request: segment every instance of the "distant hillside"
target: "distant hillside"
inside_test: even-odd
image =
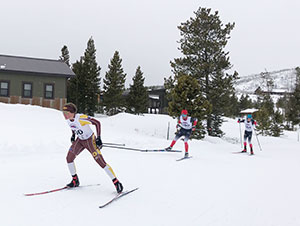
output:
[[[286,69],[277,71],[269,72],[269,76],[274,80],[274,90],[280,90],[284,92],[291,92],[293,91],[296,79],[296,71],[293,67],[293,69]],[[239,79],[237,81],[235,86],[237,93],[243,94],[253,94],[255,90],[259,87],[263,90],[267,90],[267,88],[266,81],[262,78],[261,73],[260,74],[256,74],[245,76],[243,76]]]

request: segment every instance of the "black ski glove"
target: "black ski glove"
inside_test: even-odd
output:
[[[71,140],[71,142],[72,144],[75,140],[75,133],[73,133],[70,140]]]
[[[96,139],[96,143],[97,147],[101,149],[103,144],[100,136],[99,135]]]

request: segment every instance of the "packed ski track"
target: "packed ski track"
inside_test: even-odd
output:
[[[124,186],[124,190],[140,188],[103,208],[98,208],[116,196],[115,188],[105,173],[96,163],[88,151],[83,151],[75,160],[78,174],[82,187],[28,197],[23,194],[46,191],[63,187],[71,180],[66,161],[66,154],[70,145],[71,132],[60,111],[35,106],[0,104],[1,123],[0,138],[0,175],[1,181],[0,204],[0,226],[31,226],[40,225],[47,226],[62,225],[83,226],[105,225],[188,226],[300,226],[300,182],[299,178],[300,166],[299,162],[300,154],[297,132],[286,132],[279,138],[258,136],[263,150],[258,149],[256,138],[253,138],[254,156],[233,153],[241,150],[238,124],[235,119],[226,118],[222,129],[226,134],[224,139],[209,137],[199,141],[195,140],[189,141],[190,154],[194,158],[178,161],[185,153],[142,152],[109,148],[103,148],[101,151],[105,159],[112,167]],[[174,136],[176,120],[166,115],[150,115],[138,116],[123,113],[110,117],[96,115],[102,125],[102,142],[123,143],[128,147],[140,149],[160,149],[168,146]],[[174,148],[178,150],[184,150],[183,141],[178,141]],[[168,121],[170,124],[170,139],[167,140]],[[87,186],[99,183],[99,186]]]

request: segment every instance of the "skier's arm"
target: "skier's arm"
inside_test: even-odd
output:
[[[71,143],[73,143],[75,140],[75,133],[72,129],[72,135],[70,141],[71,139]]]
[[[253,130],[256,130],[257,122],[254,120],[252,120]]]
[[[196,126],[198,121],[197,117],[196,119],[195,117],[193,120],[193,126]]]
[[[245,119],[238,119],[237,123],[238,121],[238,123],[245,122]]]
[[[101,135],[101,125],[100,121],[97,120],[93,118],[89,118],[89,120],[96,128],[97,137],[100,137]]]
[[[89,120],[92,124],[96,126],[97,137],[96,140],[96,145],[99,146],[97,147],[101,149],[103,144],[101,138],[101,125],[100,121],[97,120],[93,118],[90,118]]]
[[[179,117],[178,120],[176,127],[177,128],[181,127],[181,122]]]
[[[192,131],[195,131],[198,120],[197,118],[194,118],[192,119],[193,121]]]

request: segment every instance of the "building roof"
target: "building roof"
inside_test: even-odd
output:
[[[52,76],[71,77],[75,76],[74,72],[69,68],[67,64],[62,61],[58,60],[44,59],[34,58],[15,56],[4,55],[0,55],[0,73],[2,72],[13,73],[34,74],[38,74],[42,76]]]
[[[146,87],[148,88],[148,91],[161,90],[165,90],[165,87],[162,85],[158,85],[156,86],[150,86]]]
[[[258,111],[258,109],[249,108],[251,109],[246,109],[241,111],[240,113],[243,114],[252,114]]]

